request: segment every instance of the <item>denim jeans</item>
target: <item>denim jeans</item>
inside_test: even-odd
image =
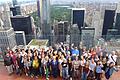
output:
[[[87,75],[84,71],[82,74],[82,80],[87,80]]]
[[[9,65],[11,66],[6,66],[7,70],[9,74],[13,73],[13,65]]]
[[[68,67],[64,68],[62,68],[62,77],[64,78],[68,78]]]

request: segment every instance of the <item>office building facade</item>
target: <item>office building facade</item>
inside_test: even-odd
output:
[[[81,36],[81,41],[85,47],[86,46],[88,49],[94,46],[93,42],[94,44],[94,42],[95,28],[87,27],[81,29],[82,33]]]
[[[73,24],[71,28],[70,29],[70,43],[76,45],[74,46],[78,46],[81,40],[81,33],[77,24]]]
[[[12,26],[15,32],[16,31],[24,31],[25,32],[26,40],[27,45],[31,40],[31,39],[35,37],[35,27],[34,25],[33,27],[34,23],[32,20],[31,16],[22,16],[18,15],[20,16],[15,16],[11,17]]]
[[[103,26],[102,35],[107,35],[108,29],[112,29],[113,27],[114,20],[115,14],[115,10],[105,10],[104,19]]]
[[[12,12],[12,16],[21,15],[21,11],[20,6],[16,5],[17,6],[10,7],[10,11]]]
[[[13,28],[3,28],[5,29],[0,29],[0,48],[2,52],[3,50],[3,52],[9,47],[11,49],[15,47],[16,45],[15,35],[14,32]]]
[[[18,46],[21,45],[26,46],[26,40],[24,31],[15,31],[15,34],[16,42]]]
[[[83,28],[84,26],[84,21],[85,17],[84,19],[85,15],[85,8],[73,8],[72,11],[72,24],[77,24],[79,28],[80,31],[82,26]]]
[[[1,5],[0,6],[0,11],[1,9],[0,14],[0,19],[3,21],[4,25],[3,27],[5,28],[8,27],[13,27],[11,25],[10,14],[11,16],[10,12],[11,14],[10,10],[10,6],[6,3]]]
[[[38,0],[37,3],[38,11],[38,15],[40,18],[41,29],[42,37],[46,39],[50,39],[50,36],[49,36],[51,33],[50,18],[50,0]]]

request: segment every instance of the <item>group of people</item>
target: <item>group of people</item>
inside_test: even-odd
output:
[[[71,80],[69,79],[76,80],[100,80],[105,76],[106,79],[109,80],[109,79],[114,71],[118,71],[117,67],[116,69],[117,62],[117,58],[116,51],[107,52],[100,46],[95,47],[88,49],[85,47],[80,48],[73,45],[69,46],[62,43],[60,43],[55,46],[52,47],[52,46],[45,48],[36,49],[36,48],[31,49],[29,45],[27,48],[28,49],[22,49],[18,48],[14,51],[13,51],[9,49],[6,50],[4,58],[4,64],[6,67],[10,76],[12,74],[14,73],[21,76],[22,75],[24,75],[37,78],[40,76],[46,77],[46,80],[49,80],[49,76],[50,78],[51,76],[55,78],[60,77],[64,80]]]

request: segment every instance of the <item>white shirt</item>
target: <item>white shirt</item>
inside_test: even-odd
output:
[[[90,70],[94,71],[95,66],[96,68],[96,63],[94,62],[93,64],[92,61],[90,61],[90,66],[89,64]]]
[[[113,62],[115,65],[115,63],[117,60],[117,55],[112,55],[111,53],[108,57],[109,59],[109,63]],[[113,60],[112,58],[113,56]]]
[[[85,66],[86,61],[85,58],[82,62],[82,59],[80,62],[81,66]]]

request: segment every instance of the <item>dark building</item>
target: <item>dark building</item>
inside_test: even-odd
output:
[[[117,13],[116,18],[115,29],[119,30],[118,31],[118,34],[116,35],[120,35],[120,13]]]
[[[67,38],[66,40],[68,34],[70,33],[68,31],[69,27],[69,22],[67,21],[61,21],[59,22],[55,25],[54,26],[53,30],[54,28],[54,36],[55,34],[54,41],[57,43],[62,42],[66,42]]]
[[[95,28],[86,27],[81,29],[82,32],[81,37],[81,41],[84,43],[82,44],[88,48],[88,49],[94,46],[93,42],[94,44],[94,40]]]
[[[13,16],[20,15],[21,15],[21,13],[20,6],[14,6],[10,8],[10,11],[12,11]]]
[[[18,5],[18,4],[17,0],[12,0],[13,6]]]
[[[81,36],[80,33],[81,33],[77,24],[73,24],[70,29],[70,41],[71,45],[73,42],[75,46],[78,46],[81,40]]]
[[[26,42],[25,35],[24,31],[15,31],[16,44],[19,46],[19,45],[23,45],[26,46]]]
[[[34,36],[34,27],[32,26],[33,22],[32,21],[31,16],[14,16],[10,18],[12,19],[11,20],[12,26],[15,32],[16,31],[24,31],[25,32],[26,40],[27,45]]]
[[[113,38],[116,38],[120,36],[115,36],[118,34],[118,30],[116,29],[108,29],[107,36],[107,38],[105,39],[109,40]]]
[[[84,26],[84,21],[85,9],[81,8],[76,8],[74,9],[73,7],[72,11],[73,13],[72,17],[73,15],[72,19],[72,23],[75,24],[77,24],[79,28],[80,31],[82,29],[80,28]]]
[[[69,34],[69,30],[70,26],[69,28],[69,22],[68,21],[64,21],[64,35],[68,35]]]
[[[102,35],[107,35],[108,29],[112,29],[113,27],[114,20],[115,14],[115,10],[105,10],[104,20],[103,25]]]
[[[40,8],[40,0],[37,0],[37,10],[39,18],[40,18],[40,11],[41,13]]]

